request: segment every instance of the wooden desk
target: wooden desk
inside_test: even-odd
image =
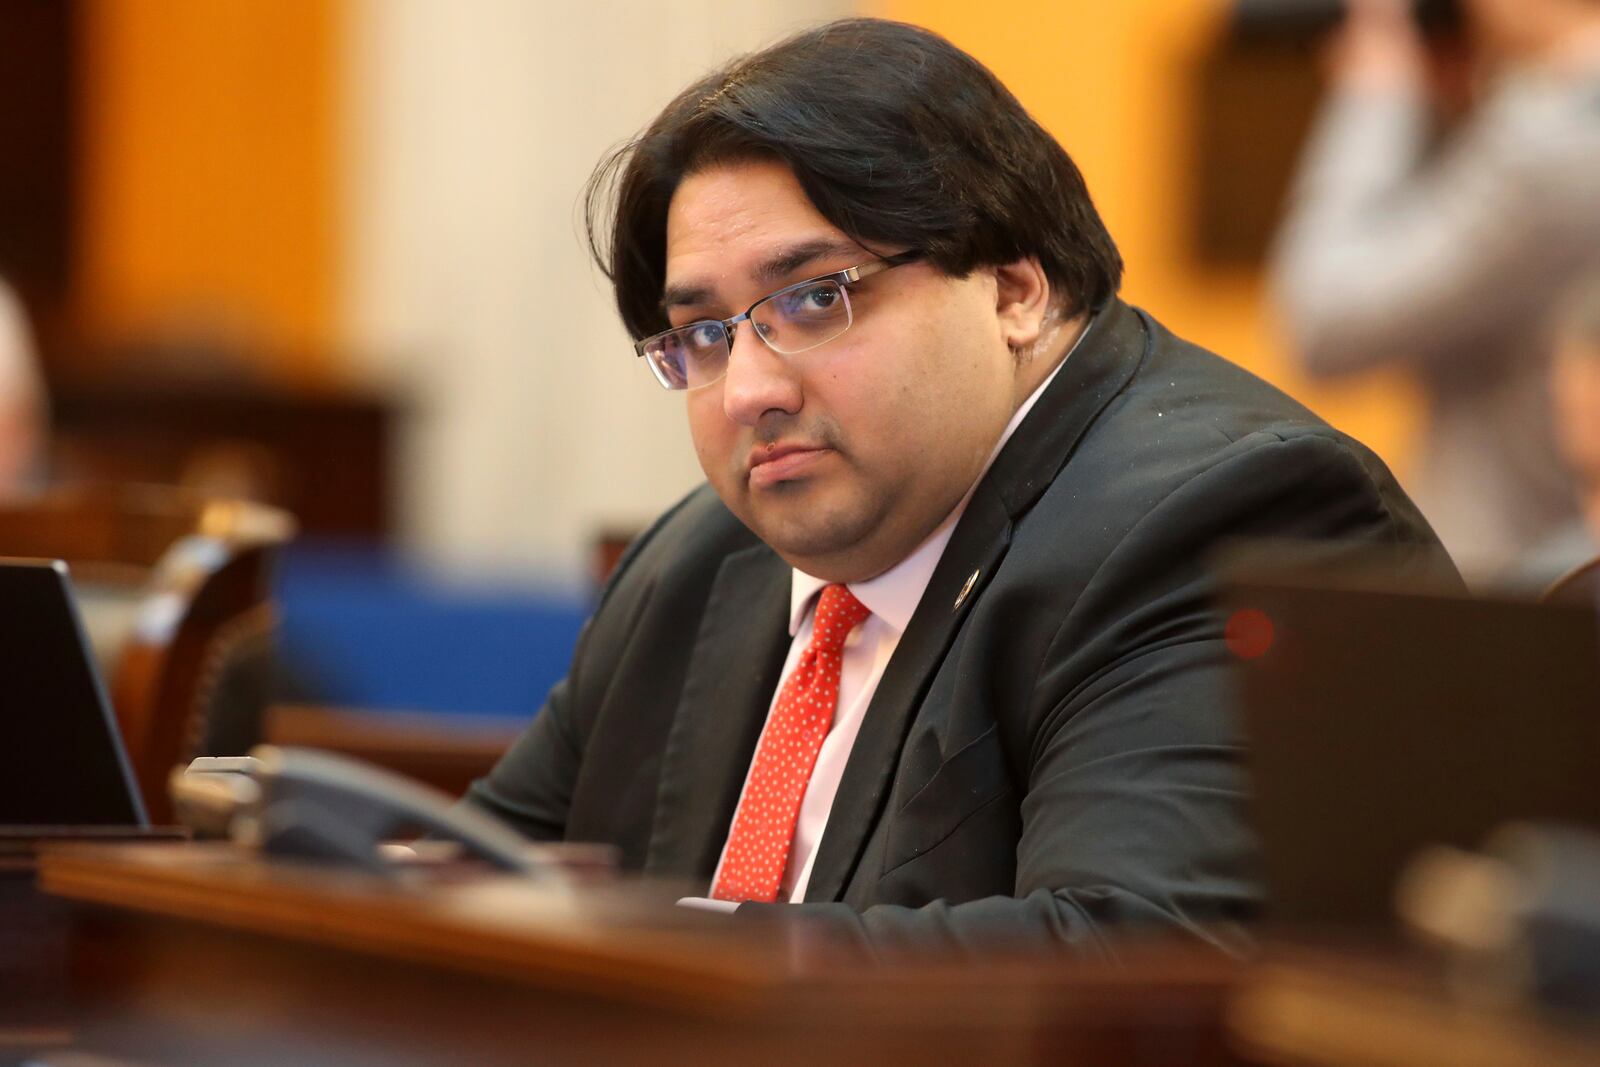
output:
[[[75,847],[47,852],[41,864],[41,886],[74,906],[74,1035],[79,1048],[140,1063],[274,1064],[601,1063],[804,1065],[922,1063],[1213,1065],[1240,1062],[1225,1048],[1221,1010],[1238,971],[1211,954],[1151,947],[1121,967],[1075,962],[941,962],[873,964],[849,946],[808,942],[790,928],[673,908],[658,891],[638,886],[568,893],[497,881],[432,878],[425,887],[263,863],[224,846]]]
[[[1242,985],[1229,1014],[1240,1044],[1265,1062],[1292,1067],[1594,1067],[1600,1063],[1600,1027],[1563,1024],[1520,1007],[1473,1004],[1448,994],[1440,976],[1422,967],[1363,961],[1349,955],[1281,962],[1262,968]]]
[[[67,901],[38,893],[35,884],[39,849],[64,842],[143,842],[180,840],[185,833],[177,828],[141,829],[122,827],[0,827],[0,1063],[11,1063],[13,1055],[70,1045],[72,1036],[69,1003],[71,988],[68,966],[73,933],[72,909]]]

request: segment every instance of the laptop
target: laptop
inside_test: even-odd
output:
[[[1323,577],[1299,579],[1233,569],[1223,587],[1247,736],[1255,822],[1261,839],[1271,922],[1297,928],[1371,928],[1393,926],[1395,882],[1413,855],[1432,842],[1476,850],[1491,829],[1511,820],[1550,820],[1600,830],[1600,628],[1593,608],[1340,586]]]
[[[73,595],[66,565],[59,561],[0,559],[0,827],[148,827],[148,822],[117,723],[91,655]]]

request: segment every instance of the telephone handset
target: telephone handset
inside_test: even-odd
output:
[[[200,834],[225,835],[269,854],[339,862],[379,873],[393,873],[396,865],[384,855],[384,843],[406,832],[416,832],[458,844],[465,852],[503,870],[540,878],[550,873],[551,865],[532,856],[521,837],[489,816],[459,805],[442,791],[357,761],[318,750],[262,745],[245,757],[203,757],[174,772],[169,785],[180,817]]]

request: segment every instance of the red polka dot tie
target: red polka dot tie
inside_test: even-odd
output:
[[[757,748],[745,789],[731,826],[722,865],[711,894],[715,899],[775,902],[785,872],[802,801],[821,745],[832,725],[838,699],[843,645],[852,630],[871,614],[843,585],[833,584],[823,588],[815,614],[812,641],[783,684]]]

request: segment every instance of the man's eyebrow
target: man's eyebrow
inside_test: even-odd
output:
[[[784,280],[808,264],[823,258],[861,252],[859,246],[851,241],[824,237],[805,241],[779,252],[758,265],[754,273],[754,279],[763,284],[775,284]],[[692,284],[665,285],[660,306],[665,311],[675,307],[704,305],[715,301],[716,295],[709,286]]]
[[[852,242],[835,238],[817,238],[794,246],[768,259],[758,266],[754,276],[763,283],[778,283],[808,264],[820,259],[859,251],[859,246]]]
[[[706,304],[714,298],[710,288],[697,285],[667,285],[664,290],[660,306],[663,311],[676,307]]]

